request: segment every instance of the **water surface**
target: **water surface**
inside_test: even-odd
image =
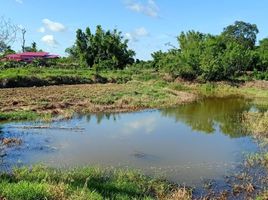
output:
[[[109,166],[138,169],[148,174],[162,176],[178,183],[192,184],[198,184],[205,179],[221,179],[229,172],[236,168],[245,153],[255,152],[259,149],[252,139],[244,133],[240,122],[242,113],[255,108],[249,101],[239,98],[213,98],[202,100],[198,102],[168,109],[119,114],[105,114],[77,116],[67,121],[60,121],[47,124],[38,122],[10,123],[2,125],[0,137],[17,137],[23,140],[22,146],[8,148],[2,158],[1,169],[7,169],[16,164],[27,165],[41,162],[54,167],[71,167],[89,165]]]

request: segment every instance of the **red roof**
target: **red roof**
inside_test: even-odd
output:
[[[37,58],[45,58],[43,59],[50,58],[59,58],[59,56],[57,55],[50,54],[47,52],[22,52],[24,53],[13,54],[7,55],[6,58],[10,60],[23,61],[30,61]]]
[[[22,52],[24,53],[20,53],[17,55],[24,56],[46,56],[50,54],[46,52]]]

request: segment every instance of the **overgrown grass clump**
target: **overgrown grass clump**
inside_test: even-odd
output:
[[[172,195],[172,191],[176,190],[176,194],[183,195],[183,199],[189,199],[190,193],[183,188],[180,193],[176,186],[168,184],[167,182],[145,176],[133,171],[113,170],[107,170],[96,168],[81,168],[68,171],[62,171],[42,166],[34,166],[32,169],[27,167],[14,169],[12,174],[0,174],[0,197],[10,200],[25,200],[52,199],[56,200],[69,199],[93,199],[91,200],[111,199],[167,199],[168,196]]]
[[[15,111],[13,112],[0,112],[0,121],[7,121],[11,120],[15,121],[20,120],[32,120],[36,119],[41,116],[37,114],[37,113],[29,111]]]
[[[268,111],[267,111],[263,113],[261,112],[250,112],[244,113],[244,123],[249,132],[258,137],[265,138],[267,139],[268,137]]]

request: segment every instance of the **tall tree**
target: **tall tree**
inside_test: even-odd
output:
[[[76,37],[76,41],[74,46],[65,50],[72,56],[79,58],[81,64],[85,66],[93,67],[94,66],[98,66],[102,65],[102,67],[122,69],[128,64],[132,64],[134,61],[133,57],[136,53],[128,48],[128,41],[124,39],[121,33],[116,30],[110,31],[104,31],[100,25],[96,27],[95,34],[92,34],[90,28],[86,28],[85,33],[80,29],[77,30]]]
[[[199,32],[194,31],[190,31],[186,33],[182,32],[177,38],[179,43],[180,49],[181,64],[182,64],[185,72],[185,76],[189,78],[194,78],[198,76],[200,74],[201,56],[204,49],[204,40],[205,40],[207,36],[206,35]]]
[[[255,45],[256,41],[257,35],[259,32],[257,25],[248,23],[241,21],[237,21],[232,25],[230,25],[225,28],[222,34],[226,41],[229,42],[236,42],[245,47],[246,48],[248,48],[253,49]]]

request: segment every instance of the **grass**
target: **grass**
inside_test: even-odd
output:
[[[92,84],[76,85],[54,86],[31,88],[1,89],[0,104],[0,111],[6,120],[9,115],[11,120],[14,115],[12,113],[17,112],[36,113],[37,116],[52,115],[65,115],[68,113],[80,112],[78,113],[101,112],[117,112],[134,111],[149,108],[156,108],[167,107],[189,102],[196,100],[197,96],[194,94],[187,91],[183,88],[183,90],[177,90],[172,84],[159,80],[152,80],[148,81],[130,81],[124,84],[116,84],[112,83],[108,84]]]
[[[140,70],[136,69],[114,70],[106,71],[104,70],[100,72],[99,76],[102,77],[102,81],[96,79],[95,72],[87,68],[67,68],[65,69],[57,67],[19,67],[21,68],[16,68],[0,69],[0,88],[30,87],[35,86],[47,86],[51,85],[74,84],[89,84],[101,82],[108,83],[106,82],[117,83],[125,83],[131,80],[136,80],[145,81],[159,78],[159,74],[153,73],[153,70]]]
[[[267,100],[268,98],[268,91],[267,93],[268,86],[268,82],[265,82],[266,87],[264,88],[260,87],[260,85],[256,84],[251,84],[253,85],[247,84],[234,84],[228,83],[221,82],[217,83],[212,83],[198,84],[194,84],[190,87],[195,90],[203,96],[208,97],[212,96],[215,97],[222,97],[234,95],[232,96],[242,96],[248,98],[263,98]]]
[[[259,112],[248,112],[244,113],[244,123],[249,132],[250,132],[255,136],[259,138],[268,138],[268,111],[263,113]]]
[[[18,200],[22,199],[26,200],[47,199],[59,200],[70,199],[90,199],[94,200],[103,199],[165,199],[178,199],[187,200],[191,198],[190,192],[184,188],[179,188],[175,185],[171,185],[165,181],[154,179],[133,171],[111,170],[96,168],[79,168],[67,171],[62,171],[42,166],[35,166],[32,168],[26,168],[28,167],[14,169],[12,174],[0,174],[0,197],[10,200]]]
[[[30,116],[34,116],[49,119],[47,116],[61,115],[69,117],[71,113],[108,112],[119,112],[134,111],[143,109],[147,109],[169,107],[191,102],[203,97],[224,97],[232,95],[238,96],[242,96],[253,99],[256,104],[264,107],[268,105],[268,101],[267,82],[262,83],[260,88],[259,84],[253,85],[244,84],[240,85],[231,85],[227,83],[210,83],[204,84],[180,82],[168,82],[158,78],[145,75],[146,76],[134,74],[131,79],[136,76],[137,80],[132,80],[122,84],[113,83],[105,84],[92,84],[70,85],[40,87],[22,88],[0,89],[0,120],[12,119],[17,120],[15,113],[19,113],[17,118],[26,119],[31,119]],[[122,74],[133,73],[128,71],[122,72],[110,73],[106,75],[108,79],[113,79],[117,76],[124,76]],[[121,75],[117,74],[122,73]]]
[[[0,121],[4,121],[11,120],[15,121],[22,120],[32,120],[37,118],[40,117],[37,113],[29,111],[15,111],[11,112],[0,112]]]

